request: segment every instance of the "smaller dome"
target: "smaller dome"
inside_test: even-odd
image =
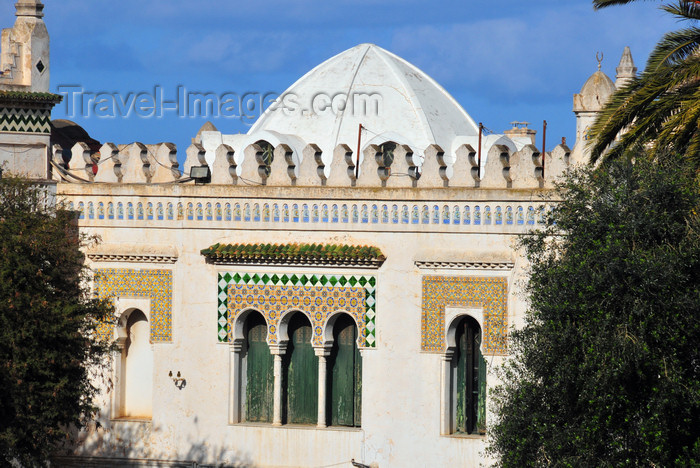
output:
[[[589,95],[608,96],[615,92],[616,90],[614,83],[606,74],[599,70],[598,70],[586,81],[581,90],[581,95]]]
[[[199,130],[196,136],[192,140],[192,142],[200,143],[201,145],[202,139],[202,133],[206,131],[213,131],[215,132],[219,130],[216,127],[211,121],[207,121]]]
[[[85,142],[94,151],[98,152],[101,147],[101,143],[90,136],[86,130],[76,123],[72,121],[63,119],[58,119],[50,121],[51,131],[50,139],[51,145],[58,144],[64,149],[64,154],[68,151],[78,142]]]
[[[602,71],[598,70],[592,75],[588,79],[583,86],[579,94],[574,95],[574,112],[585,111],[600,111],[609,98],[616,90],[614,82]]]

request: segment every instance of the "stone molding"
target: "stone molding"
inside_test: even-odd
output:
[[[461,270],[484,270],[507,271],[514,269],[514,262],[493,262],[467,261],[463,262],[453,261],[414,261],[415,265],[419,268],[424,269],[438,269]]]
[[[90,253],[86,255],[92,262],[117,262],[140,263],[171,264],[176,263],[178,259],[178,256],[169,255],[147,254],[133,253],[135,254],[119,253]]]

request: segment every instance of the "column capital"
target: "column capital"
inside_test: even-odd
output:
[[[235,353],[239,353],[243,350],[243,346],[245,342],[245,339],[241,338],[237,338],[230,342],[230,350]]]
[[[324,345],[322,346],[314,346],[314,352],[317,357],[326,357],[330,356],[332,348],[332,346],[328,346]]]
[[[454,355],[455,351],[455,347],[447,347],[444,352],[441,356],[442,360],[447,361],[451,361]]]
[[[118,352],[122,352],[125,348],[127,336],[119,336],[115,341],[115,345],[118,351]]]
[[[288,348],[288,343],[286,342],[282,342],[284,343],[271,344],[269,347],[271,354],[276,355],[282,355],[286,354],[287,346]]]

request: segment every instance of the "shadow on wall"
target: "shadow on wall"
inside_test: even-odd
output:
[[[52,461],[52,467],[61,468],[135,467],[204,468],[254,468],[249,455],[232,450],[228,447],[218,447],[202,441],[176,445],[173,440],[174,432],[163,425],[156,424],[149,421],[125,420],[116,420],[110,421],[102,419],[99,424],[93,422],[87,431],[75,432],[72,444],[67,444],[58,451]]]

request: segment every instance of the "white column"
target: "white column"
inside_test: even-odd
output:
[[[284,344],[274,345],[270,346],[270,350],[274,357],[274,366],[273,370],[274,380],[274,391],[273,395],[274,399],[273,406],[273,419],[272,426],[282,426],[282,420],[281,416],[282,408],[282,357],[286,351],[286,343]]]
[[[454,353],[454,349],[449,349],[445,353],[441,355],[441,401],[441,418],[440,422],[441,434],[446,435],[452,433],[452,410],[453,412],[452,395],[451,362]]]
[[[281,426],[282,422],[281,418],[281,414],[282,374],[282,356],[279,354],[274,354],[274,392],[273,415],[273,425],[277,426]]]
[[[230,344],[229,363],[230,370],[229,381],[229,412],[228,423],[233,424],[241,422],[241,400],[242,396],[241,367],[241,354],[243,347],[243,340],[235,340]]]
[[[318,400],[317,427],[322,428],[327,427],[326,403],[327,397],[326,391],[327,387],[327,358],[330,354],[330,348],[317,347],[319,348],[315,348],[315,353],[319,360],[318,367]]]
[[[117,351],[114,352],[113,357],[113,384],[111,404],[111,418],[114,419],[120,417],[124,392],[123,385],[123,380],[122,376],[123,372],[125,339],[117,339],[116,343]]]

